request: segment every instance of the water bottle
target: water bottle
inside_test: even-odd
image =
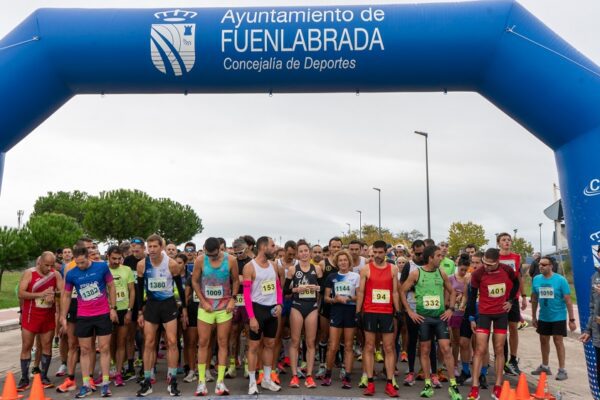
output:
[[[558,400],[563,400],[563,397],[560,386],[557,392],[556,391],[555,399]]]

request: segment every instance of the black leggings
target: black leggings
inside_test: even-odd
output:
[[[419,336],[419,326],[413,322],[406,312],[405,314],[405,318],[408,336],[408,346],[407,344],[406,349],[408,356],[409,372],[414,372],[415,360],[416,359],[417,343]],[[431,369],[434,374],[437,370],[437,355],[436,351],[437,347],[435,342],[432,341],[431,346],[430,357]]]

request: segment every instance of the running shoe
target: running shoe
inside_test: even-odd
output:
[[[382,363],[384,362],[384,358],[382,352],[380,350],[376,350],[375,353],[375,362],[378,363]]]
[[[183,375],[185,374],[185,370],[182,366],[178,366],[177,371],[177,375]]]
[[[62,384],[57,387],[56,391],[60,393],[65,393],[69,391],[73,391],[76,390],[76,382],[68,377],[67,377]]]
[[[30,380],[25,377],[21,377],[17,386],[17,392],[22,392],[30,388]]]
[[[120,373],[116,375],[114,381],[115,386],[118,387],[125,386],[125,384],[122,376]]]
[[[277,392],[281,390],[281,387],[277,384],[274,382],[270,380],[269,381],[263,380],[260,385],[264,389],[266,389],[273,392]]]
[[[235,378],[237,374],[236,365],[234,364],[230,364],[229,367],[225,373],[225,377],[229,379],[231,379]]]
[[[102,373],[98,373],[100,374],[94,379],[93,378],[93,383],[96,385],[100,385],[104,382],[103,381]],[[92,381],[92,379],[89,380]]]
[[[406,376],[403,383],[405,387],[406,386],[413,386],[415,383],[415,373],[413,372],[409,372]]]
[[[324,386],[331,386],[332,380],[331,376],[325,376],[322,381],[321,385]]]
[[[113,396],[112,395],[112,393],[110,389],[108,384],[104,384],[101,388],[101,397],[105,397],[104,398]]]
[[[31,370],[31,375],[33,375],[41,373],[41,371],[39,367],[33,367]]]
[[[403,351],[401,354],[401,362],[405,363],[408,362],[408,356],[407,352]]]
[[[486,375],[481,375],[479,379],[479,388],[482,389],[488,389],[488,386],[487,379]]]
[[[432,385],[427,384],[423,387],[425,388],[420,392],[420,396],[422,397],[429,398],[433,397],[434,393],[434,389],[433,389]]]
[[[134,361],[134,366],[137,367],[142,367],[143,363],[143,360],[140,358],[139,358]]]
[[[467,398],[467,400],[480,400],[479,389],[479,387],[473,386],[471,389]]]
[[[534,375],[539,375],[543,372],[544,372],[548,375],[552,375],[552,373],[549,367],[544,367],[543,365],[539,365],[536,370],[532,371],[531,374]]]
[[[510,359],[505,365],[504,369],[505,373],[509,375],[516,376],[520,375],[520,370],[518,366],[518,361],[516,360],[511,362]]]
[[[294,388],[299,388],[300,386],[300,381],[297,375],[293,375],[291,379],[289,385],[289,387]]]
[[[436,375],[438,374],[431,374],[431,378],[432,386],[435,388],[441,388],[442,386],[442,385],[438,376]]]
[[[114,365],[110,367],[109,372],[109,379],[113,381],[117,373],[116,367]]]
[[[460,393],[457,385],[450,385],[449,389],[448,387],[448,392],[451,400],[462,400],[462,396]]]
[[[127,369],[122,375],[124,381],[127,381],[136,379],[136,377],[135,370],[131,369]]]
[[[310,388],[316,388],[317,386],[317,385],[314,380],[312,376],[307,376],[306,380],[305,381],[305,387]]]
[[[217,382],[215,388],[215,394],[219,396],[224,396],[229,395],[229,391],[223,381],[219,382]]]
[[[416,380],[421,381],[423,381],[425,379],[425,375],[422,369],[420,369],[416,376]]]
[[[326,370],[324,365],[320,365],[319,369],[315,375],[315,378],[318,379],[323,379],[324,375],[325,377]]]
[[[89,388],[93,391],[91,392],[96,392],[97,390],[97,389],[96,385],[90,375],[89,386]]]
[[[283,362],[283,363],[286,367],[290,367],[291,365],[291,361],[289,357],[288,356],[284,357]]]
[[[66,375],[67,371],[67,365],[63,363],[64,364],[61,364],[58,370],[55,375],[57,377],[61,377]]]
[[[501,395],[502,389],[502,387],[497,385],[495,385],[493,389],[493,391],[491,397],[494,400],[499,400]]]
[[[345,389],[351,389],[352,387],[350,378],[347,374],[342,380],[342,388]]]
[[[393,397],[398,397],[398,393],[391,383],[387,383],[385,388],[385,392],[388,396]]]
[[[471,378],[471,374],[469,373],[465,373],[464,369],[463,371],[462,369],[460,374],[456,379],[457,383],[460,385],[464,385],[464,384],[467,380]]]
[[[42,381],[42,385],[44,389],[53,388],[55,385],[49,380],[47,376],[42,376],[41,381]]]
[[[55,337],[53,341],[53,348],[55,349],[59,348],[59,337]]]
[[[564,369],[559,368],[556,376],[555,379],[559,381],[566,380],[568,379],[568,375],[566,370]]]
[[[183,379],[184,382],[190,383],[196,380],[196,373],[195,371],[190,369],[190,370],[186,376]]]
[[[437,374],[440,381],[441,382],[448,382],[448,378],[444,372],[444,370],[442,369],[438,369]]]
[[[275,382],[278,385],[282,384],[280,383],[280,379],[279,376],[276,371],[271,371],[270,378],[271,376],[271,381]]]
[[[358,385],[359,388],[366,388],[368,385],[368,379],[367,375],[363,373],[363,375],[362,375]]]
[[[340,380],[346,375],[346,371],[344,367],[343,366],[340,370],[339,375]]]
[[[260,393],[258,389],[257,384],[254,382],[252,382],[249,384],[248,395],[257,395]]]
[[[257,385],[260,385],[262,383],[264,376],[264,372],[262,371],[261,370],[258,374],[258,378],[256,380]]]
[[[286,372],[285,367],[283,363],[282,362],[278,362],[277,365],[276,370],[277,370],[279,374],[284,374],[285,376]]]
[[[82,386],[81,386],[79,391],[75,396],[75,398],[83,398],[88,396],[92,394],[92,391],[90,387],[84,385]]]
[[[518,330],[521,330],[528,327],[529,325],[527,321],[523,320],[518,323]]]
[[[209,369],[207,369],[205,373],[205,376],[206,382],[213,382],[214,380],[214,378],[211,373]]]
[[[182,393],[178,390],[177,383],[177,382],[176,378],[172,377],[169,380],[167,388],[167,390],[170,396],[178,396]]]
[[[196,396],[206,396],[208,393],[208,391],[205,383],[200,381],[199,381],[197,385],[197,387],[194,394]]]
[[[375,393],[375,387],[374,382],[368,382],[368,383],[363,393],[363,395],[368,396],[373,396]]]

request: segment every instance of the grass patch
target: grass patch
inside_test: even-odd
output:
[[[0,309],[3,309],[17,307],[19,306],[19,301],[16,294],[15,289],[19,281],[23,271],[13,271],[11,272],[5,272],[2,276],[2,282],[0,290]]]

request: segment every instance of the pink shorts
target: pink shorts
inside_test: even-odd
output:
[[[463,319],[463,315],[454,315],[450,318],[449,323],[449,327],[452,329],[459,329],[461,325]]]

